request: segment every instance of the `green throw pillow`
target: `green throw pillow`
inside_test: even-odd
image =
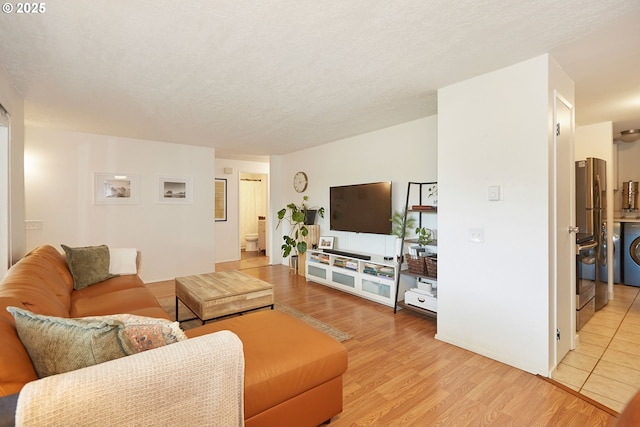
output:
[[[15,307],[6,307],[14,317],[18,335],[29,355],[39,378],[83,368],[136,353],[135,349],[125,333],[123,322],[113,319],[92,320],[88,319],[74,319],[40,315]]]
[[[110,257],[108,246],[104,245],[72,248],[65,245],[61,245],[65,252],[68,266],[74,281],[74,289],[78,290],[113,277],[109,272]]]

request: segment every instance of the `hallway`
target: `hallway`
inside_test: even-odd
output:
[[[615,299],[609,301],[608,305],[594,315],[579,333],[579,344],[575,350],[569,352],[558,366],[553,379],[574,390],[620,413],[625,405],[640,388],[640,300],[638,296],[640,288],[626,285],[614,285]]]

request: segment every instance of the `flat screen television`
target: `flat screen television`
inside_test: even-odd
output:
[[[391,234],[392,226],[391,222],[392,210],[391,181],[330,187],[330,208],[329,213],[331,230],[378,234]]]

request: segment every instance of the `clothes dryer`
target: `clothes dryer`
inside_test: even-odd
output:
[[[640,286],[640,223],[625,222],[623,226],[623,244],[624,248],[623,265],[623,278],[624,284],[634,286]]]

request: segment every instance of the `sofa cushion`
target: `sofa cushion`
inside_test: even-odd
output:
[[[145,351],[181,341],[186,340],[187,337],[180,327],[178,322],[155,318],[130,314],[117,314],[113,315],[90,317],[84,319],[103,320],[115,320],[123,323],[125,334],[132,344],[137,352]]]
[[[109,265],[110,261],[109,248],[105,245],[81,247],[73,248],[66,245],[61,245],[66,254],[68,267],[73,277],[74,283],[74,289],[78,290],[107,279],[111,276],[109,272]]]
[[[161,308],[152,292],[142,284],[137,284],[130,282],[128,283],[123,280],[127,278],[139,280],[138,276],[121,276],[91,286],[78,291],[74,291],[71,296],[71,307],[69,313],[69,317],[79,317],[109,315],[121,313],[142,314],[136,311],[146,308]]]
[[[14,317],[18,335],[29,355],[39,378],[86,367],[132,354],[136,352],[134,347],[126,336],[123,323],[116,320],[109,320],[73,319],[40,315],[15,307],[6,307]]]

